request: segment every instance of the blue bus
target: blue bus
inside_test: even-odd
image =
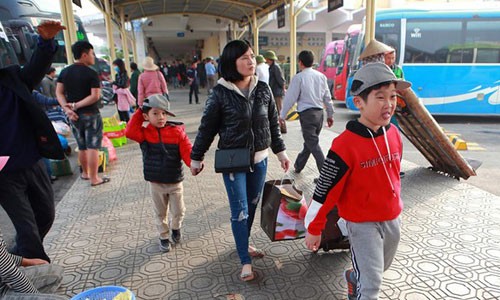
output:
[[[412,82],[412,88],[431,114],[480,115],[500,115],[500,10],[462,10],[458,11],[404,10],[392,10],[377,11],[376,20],[375,39],[397,49],[397,61],[404,71],[405,79]],[[350,94],[346,102],[348,108],[355,110]],[[358,47],[358,56],[362,47]]]

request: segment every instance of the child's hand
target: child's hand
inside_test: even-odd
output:
[[[305,241],[306,247],[314,252],[317,252],[321,241],[321,235],[311,235],[308,231],[306,234]]]
[[[23,267],[39,265],[48,264],[48,261],[42,260],[44,259],[32,258],[24,258],[23,256],[21,264]]]

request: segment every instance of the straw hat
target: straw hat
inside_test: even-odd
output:
[[[394,49],[389,46],[374,39],[368,43],[368,44],[364,50],[360,55],[358,59],[359,60],[363,60],[369,57],[377,55],[383,54],[394,51]]]
[[[153,71],[158,69],[158,67],[154,62],[153,58],[152,58],[148,56],[147,58],[146,56],[143,62],[143,68],[144,70]]]

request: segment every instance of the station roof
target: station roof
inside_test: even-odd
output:
[[[244,24],[248,23],[251,19],[254,10],[259,18],[274,10],[279,6],[285,3],[285,0],[112,0],[112,5],[116,13],[123,7],[127,20],[131,20],[160,15],[180,14],[181,15],[201,15],[210,16],[232,20]],[[104,10],[104,0],[91,0],[97,6]]]

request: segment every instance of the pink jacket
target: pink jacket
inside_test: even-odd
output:
[[[117,107],[119,111],[129,111],[130,109],[130,105],[135,105],[135,101],[136,101],[135,97],[133,96],[128,88],[118,88],[118,89],[113,86],[114,91],[117,95]]]
[[[156,94],[162,94],[164,93],[169,94],[167,84],[165,80],[163,75],[158,70],[154,71],[145,70],[139,77],[138,82],[138,104],[142,107],[144,99],[151,95]]]

